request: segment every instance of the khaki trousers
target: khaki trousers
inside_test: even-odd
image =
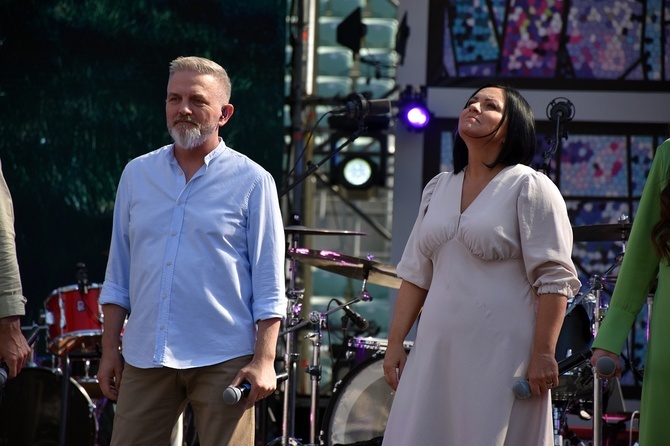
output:
[[[173,426],[189,401],[193,410],[200,446],[252,446],[254,442],[254,407],[244,411],[243,404],[229,405],[222,400],[223,392],[241,368],[250,362],[252,356],[245,356],[211,366],[180,370],[168,368],[139,369],[126,364],[122,376],[114,421],[111,446],[166,446],[170,444],[170,438]]]

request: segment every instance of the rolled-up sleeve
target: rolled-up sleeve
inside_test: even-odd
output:
[[[99,304],[114,304],[122,307],[129,311],[131,310],[129,293],[130,271],[130,246],[129,223],[130,216],[129,209],[130,196],[127,177],[124,171],[121,177],[117,191],[113,216],[113,228],[109,256],[105,277],[99,299]]]
[[[249,200],[249,219],[247,233],[253,295],[252,310],[255,321],[273,318],[282,318],[286,313],[287,300],[285,295],[284,262],[285,239],[279,204],[278,196],[274,180],[269,173],[264,173],[252,191]]]
[[[10,192],[3,175],[0,172],[0,318],[19,315],[20,316],[25,315],[25,305],[27,300],[22,294],[22,288],[16,251],[13,204]]]

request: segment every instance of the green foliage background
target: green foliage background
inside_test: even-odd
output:
[[[164,104],[169,62],[179,55],[196,55],[211,58],[227,68],[233,83],[234,118],[219,132],[229,145],[260,163],[281,182],[283,142],[283,122],[282,118],[286,5],[283,0],[226,1],[222,0],[0,0],[0,159],[15,205],[18,253],[25,294],[29,300],[25,323],[37,322],[46,297],[57,288],[76,283],[76,262],[86,262],[90,281],[103,283],[116,187],[122,169],[129,159],[172,142],[166,130]]]

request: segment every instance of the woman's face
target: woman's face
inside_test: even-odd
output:
[[[492,142],[503,141],[506,133],[506,125],[501,126],[496,132],[496,129],[502,120],[505,103],[505,98],[503,90],[499,88],[484,88],[473,95],[469,100],[467,106],[460,112],[458,131],[462,138],[468,143],[479,138],[483,141]]]

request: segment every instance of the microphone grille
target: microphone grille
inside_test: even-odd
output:
[[[223,393],[223,399],[225,403],[231,405],[235,404],[241,400],[242,394],[241,390],[235,387],[231,386],[225,389]]]
[[[612,358],[607,356],[602,356],[604,357],[599,358],[595,365],[596,369],[599,374],[605,377],[609,377],[613,376],[616,370],[616,366],[615,362]]]
[[[531,393],[528,381],[524,380],[518,380],[514,385],[512,390],[515,395],[518,399],[526,399],[530,397]]]

